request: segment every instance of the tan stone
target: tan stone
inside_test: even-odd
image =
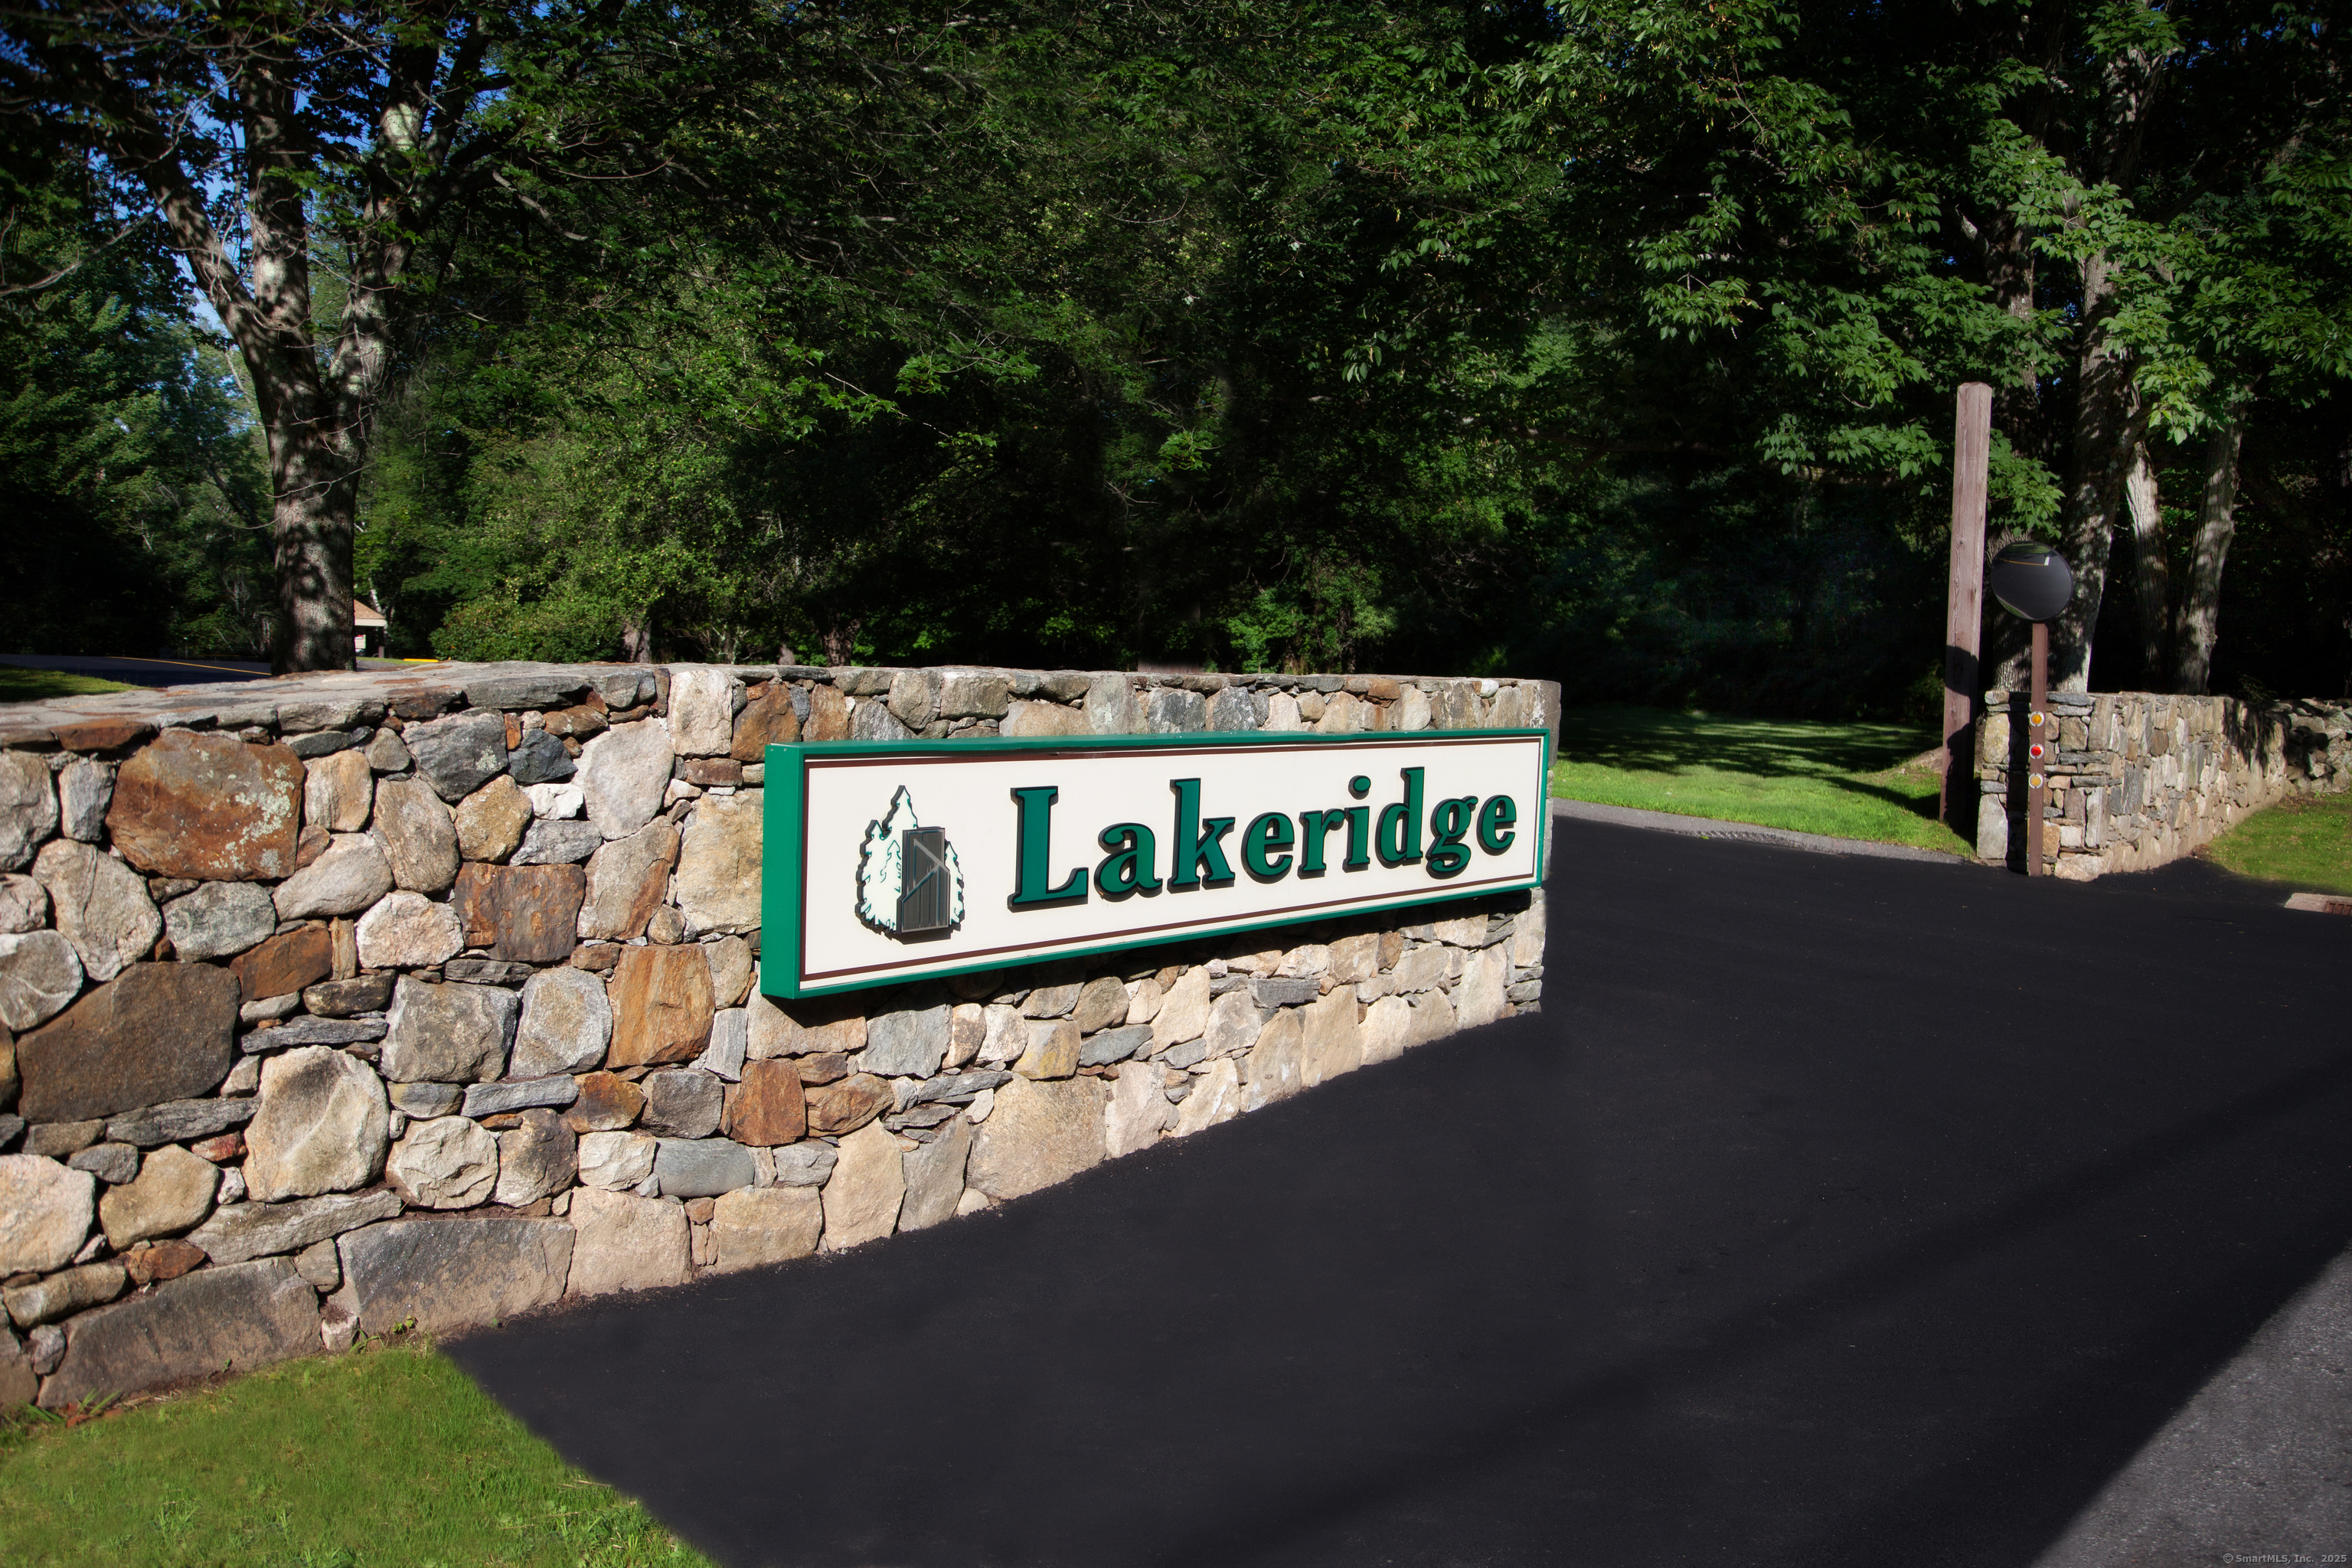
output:
[[[634,833],[602,846],[588,861],[585,897],[580,915],[579,934],[584,940],[627,941],[644,934],[649,919],[667,895],[671,869],[677,858],[680,840],[677,827],[665,819],[654,821]]]
[[[749,1012],[747,1056],[754,1059],[824,1053],[854,1054],[866,1048],[866,1021],[854,1001],[794,1003],[788,1007],[755,990],[746,1000]]]
[[[808,1132],[828,1136],[844,1133],[866,1125],[895,1104],[895,1092],[887,1080],[871,1074],[856,1073],[832,1084],[806,1086],[804,1095]]]
[[[1171,1112],[1161,1086],[1161,1069],[1156,1063],[1130,1062],[1120,1066],[1108,1101],[1105,1119],[1106,1154],[1115,1158],[1139,1151],[1157,1142]]]
[[[748,942],[732,935],[698,944],[710,969],[715,1007],[730,1008],[742,1005],[755,975],[756,961]]]
[[[689,1274],[688,1224],[682,1205],[586,1186],[572,1193],[569,1218],[577,1233],[565,1294],[587,1296],[663,1287],[685,1282]]]
[[[1232,990],[1216,998],[1211,1008],[1205,1035],[1208,1055],[1220,1057],[1229,1056],[1246,1048],[1255,1040],[1268,1016],[1255,1005],[1246,986]]]
[[[1013,700],[999,731],[1006,737],[1024,738],[1090,735],[1093,731],[1084,710],[1050,702],[1019,700]]]
[[[812,689],[810,710],[802,737],[808,742],[835,742],[849,739],[850,710],[845,694],[831,685],[819,685]]]
[[[1230,1121],[1243,1110],[1244,1092],[1233,1059],[1221,1058],[1211,1064],[1208,1071],[1195,1076],[1192,1091],[1177,1109],[1177,1117],[1171,1131],[1177,1137],[1188,1136],[1209,1126]]]
[[[566,960],[576,945],[586,880],[581,867],[569,864],[497,866],[467,862],[458,874],[451,900],[469,945],[488,947],[500,958],[521,963],[550,963]]]
[[[820,1242],[824,1220],[823,1199],[817,1189],[797,1186],[739,1188],[716,1198],[710,1226],[713,1269],[721,1272],[772,1265],[812,1255]]]
[[[1148,976],[1131,984],[1126,1021],[1130,1025],[1149,1024],[1154,1021],[1164,996],[1164,992],[1156,977]]]
[[[283,745],[249,745],[232,736],[171,730],[134,752],[118,771],[106,822],[111,843],[136,868],[152,875],[225,880],[276,879],[294,873],[305,773],[301,760]]]
[[[1073,1078],[1047,1083],[1016,1079],[997,1089],[992,1110],[979,1130],[967,1173],[968,1184],[1000,1202],[1064,1181],[1108,1157],[1104,1124],[1105,1084],[1097,1078]]]
[[[210,1211],[222,1175],[215,1164],[177,1145],[166,1145],[148,1152],[134,1181],[108,1189],[100,1199],[99,1218],[110,1245],[119,1251],[127,1251],[134,1243],[184,1231],[200,1223]]]
[[[1519,914],[1515,923],[1509,945],[1512,963],[1523,967],[1543,963],[1547,929],[1547,911],[1544,893],[1539,889],[1532,893],[1530,907]]]
[[[973,1061],[987,1038],[986,1010],[979,1004],[966,1003],[956,1005],[951,1011],[949,1047],[942,1065],[947,1069],[960,1068]]]
[[[1361,1024],[1362,1058],[1365,1066],[1395,1058],[1411,1042],[1413,1009],[1404,997],[1391,994],[1371,1004]]]
[[[34,877],[49,896],[55,925],[72,945],[89,981],[100,984],[113,979],[127,965],[149,955],[164,924],[143,879],[121,862],[85,843],[57,839],[42,847],[34,863]]]
[[[244,1131],[248,1153],[244,1170],[249,1196],[264,1203],[355,1189],[373,1181],[385,1161],[389,1110],[383,1082],[363,1061],[328,1047],[307,1047],[275,1055],[264,1063],[259,1080],[258,1110]]]
[[[33,1154],[0,1154],[0,1279],[21,1272],[44,1273],[65,1267],[82,1246],[92,1220],[96,1178],[89,1173],[69,1168],[54,1160]]]
[[[478,1122],[458,1115],[412,1122],[405,1136],[393,1146],[383,1172],[391,1185],[410,1206],[440,1209],[471,1208],[489,1199],[500,1168],[497,1138]]]
[[[1380,970],[1380,935],[1374,931],[1340,939],[1330,944],[1328,951],[1328,976],[1335,986],[1349,985],[1374,980]]]
[[[1153,1031],[1151,1050],[1154,1056],[1172,1046],[1200,1037],[1206,1031],[1211,1000],[1211,978],[1205,967],[1195,965],[1186,970],[1165,994],[1151,1022]]]
[[[1076,1071],[1082,1043],[1076,1026],[1068,1018],[1030,1020],[1028,1047],[1012,1069],[1024,1078],[1034,1079],[1065,1079]]]
[[[736,716],[730,754],[735,761],[745,763],[764,763],[766,745],[772,743],[792,743],[800,738],[801,729],[793,700],[793,689],[787,682],[773,682],[761,697],[752,700]]]
[[[900,1140],[876,1122],[841,1139],[838,1162],[823,1189],[824,1243],[827,1250],[840,1250],[890,1235],[895,1228],[906,1189],[900,1156]]]
[[[1071,1015],[1073,1022],[1083,1035],[1126,1023],[1128,1016],[1128,994],[1124,983],[1116,977],[1104,976],[1087,983],[1082,990]]]
[[[1247,1102],[1253,1110],[1286,1098],[1306,1087],[1304,1062],[1305,1040],[1300,1012],[1286,1008],[1276,1013],[1264,1026],[1244,1062],[1244,1074],[1248,1092]]]
[[[964,1192],[968,1159],[974,1134],[973,1124],[963,1116],[956,1116],[941,1126],[931,1142],[903,1152],[901,1166],[907,1191],[898,1214],[898,1226],[900,1231],[914,1231],[940,1224],[954,1215]]]
[[[387,779],[377,786],[371,835],[383,849],[397,887],[427,894],[446,890],[457,875],[460,861],[458,837],[450,809],[430,784],[420,779]]]
[[[373,774],[363,751],[348,749],[306,762],[303,822],[336,833],[356,833],[368,825],[373,796]]]
[[[772,1147],[793,1142],[807,1134],[807,1111],[802,1079],[793,1064],[785,1060],[746,1061],[740,1083],[727,1091],[723,1124],[724,1134],[736,1142],[756,1147]]]
[[[420,893],[405,890],[394,892],[370,909],[356,924],[356,951],[361,963],[371,969],[415,968],[436,966],[457,955],[465,945],[457,914],[448,904],[432,902]],[[331,969],[331,941],[328,952]]]
[[[607,1063],[615,1068],[693,1060],[707,1047],[714,1011],[709,966],[697,948],[645,946],[628,949],[616,965],[609,989],[614,1017],[614,1039]]]
[[[578,1133],[614,1131],[627,1128],[636,1121],[646,1101],[638,1086],[610,1072],[599,1070],[578,1077],[579,1096],[562,1115],[566,1125]]]
[[[1363,1043],[1356,997],[1350,990],[1339,990],[1327,994],[1303,1010],[1304,1045],[1302,1058],[1302,1087],[1312,1088],[1363,1065]]]
[[[758,929],[761,920],[763,790],[746,790],[733,795],[703,797],[686,825],[675,880],[675,903],[685,918],[688,935],[697,935],[714,931],[745,931]]]
[[[459,852],[466,861],[500,862],[520,845],[535,815],[531,800],[508,773],[500,773],[457,803],[454,815]]]
[[[1506,1001],[1508,980],[1508,961],[1506,948],[1500,943],[1471,955],[1454,994],[1459,1026],[1466,1029],[1491,1023],[1499,1018]]]

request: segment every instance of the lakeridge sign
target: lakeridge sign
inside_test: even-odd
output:
[[[1324,737],[1297,734],[772,745],[766,750],[762,990],[783,998],[810,995],[1538,885],[1542,866],[1548,738],[1539,729]]]

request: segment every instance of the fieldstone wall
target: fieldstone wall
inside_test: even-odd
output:
[[[2052,692],[2048,710],[2056,727],[2054,756],[2046,759],[2044,862],[2058,877],[2086,881],[2105,873],[2148,869],[2188,855],[2253,812],[2296,793],[2337,792],[2352,785],[2352,702],[2305,700],[2258,707],[2235,698],[2136,693],[2094,694]],[[1976,847],[1981,859],[2022,866],[2028,759],[2025,695],[1989,691],[1976,738],[1980,801]]]
[[[334,675],[14,705],[0,714],[0,1401],[53,1407],[350,1344],[356,1334],[480,1324],[570,1296],[645,1289],[863,1244],[1008,1201],[1165,1138],[1182,1137],[1431,1039],[1539,1005],[1545,906],[1528,893],[1372,917],[780,1006],[756,993],[763,747],[771,742],[1273,730],[1335,732],[1556,725],[1557,689],[1533,682],[940,669],[499,665]]]

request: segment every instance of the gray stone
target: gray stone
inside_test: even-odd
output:
[[[1170,1068],[1186,1069],[1206,1058],[1209,1053],[1209,1043],[1204,1035],[1169,1048],[1153,1058]]]
[[[1207,728],[1207,703],[1202,694],[1176,688],[1160,687],[1152,690],[1148,697],[1145,716],[1145,731],[1150,733],[1167,734],[1202,731]]]
[[[285,742],[289,750],[307,762],[343,752],[358,742],[358,737],[349,731],[331,730],[289,735]]]
[[[238,1016],[240,1023],[257,1025],[279,1022],[299,1011],[301,1005],[301,992],[294,990],[274,996],[265,996],[259,1000],[244,1003],[239,1009]],[[255,1050],[270,1048],[267,1044],[249,1047]]]
[[[68,838],[93,844],[102,837],[105,815],[112,795],[112,773],[105,765],[86,757],[76,757],[56,774],[56,786],[58,793],[60,829]]]
[[[499,1170],[492,1201],[507,1206],[523,1206],[572,1184],[578,1169],[578,1136],[551,1110],[534,1109],[522,1113],[519,1125],[497,1135]]]
[[[456,1111],[462,1102],[463,1091],[457,1084],[429,1082],[394,1083],[388,1085],[388,1096],[393,1108],[414,1119],[421,1120],[448,1115]]]
[[[348,1282],[347,1298],[363,1332],[381,1335],[411,1320],[417,1330],[430,1334],[495,1322],[556,1300],[562,1294],[576,1242],[572,1225],[558,1219],[496,1217],[466,1221],[396,1220],[349,1233],[337,1242],[341,1274]]]
[[[926,1009],[898,1011],[868,1018],[866,1048],[855,1065],[861,1070],[886,1077],[929,1078],[938,1073],[950,1042],[952,1006],[948,1004]]]
[[[378,731],[365,747],[365,755],[371,768],[377,773],[398,773],[413,766],[414,758],[398,734],[387,728]]]
[[[1211,1008],[1204,1037],[1210,1057],[1226,1057],[1248,1047],[1255,1039],[1267,1016],[1255,1006],[1246,990],[1234,990],[1216,998]]]
[[[1042,984],[1032,989],[1021,1005],[1020,1010],[1023,1016],[1033,1019],[1056,1018],[1067,1016],[1075,1006],[1084,988],[1079,983],[1061,984]]]
[[[165,905],[162,913],[177,958],[186,963],[234,956],[249,949],[274,933],[278,918],[269,891],[251,882],[205,882],[194,891]]]
[[[401,734],[419,773],[444,802],[456,803],[507,768],[506,721],[495,711],[471,711],[407,727]]]
[[[279,921],[353,914],[368,908],[394,889],[392,868],[373,838],[362,834],[334,836],[320,858],[278,886],[273,896]]]
[[[663,1196],[683,1198],[717,1195],[752,1184],[756,1172],[751,1149],[725,1138],[660,1138],[657,1142],[654,1173]]]
[[[503,988],[457,983],[436,984],[403,976],[396,986],[381,1061],[383,1077],[394,1081],[490,1081],[501,1076],[520,1010],[521,997]]]
[[[576,1079],[562,1072],[551,1076],[468,1085],[465,1091],[462,1115],[473,1118],[543,1107],[562,1108],[569,1106],[579,1097]]]
[[[446,980],[512,987],[522,986],[539,972],[530,963],[492,958],[461,958],[449,961],[441,967]]]
[[[830,670],[833,686],[843,693],[853,697],[883,696],[890,690],[898,670],[864,667],[841,667]]]
[[[511,1069],[518,1077],[531,1078],[584,1070],[601,1063],[610,1041],[613,1020],[604,985],[595,974],[566,965],[536,973],[523,987],[520,1020],[514,1039]]]
[[[0,1115],[0,1152],[5,1152],[14,1146],[18,1136],[24,1132],[26,1125],[22,1118],[13,1114]]]
[[[941,715],[940,700],[944,681],[940,671],[929,668],[899,669],[892,679],[887,703],[890,714],[910,731],[920,731]]]
[[[674,761],[667,725],[660,719],[650,718],[614,728],[588,742],[579,761],[578,781],[583,791],[588,816],[606,840],[624,838],[647,825],[661,809]]]
[[[340,1047],[383,1039],[387,1030],[387,1021],[382,1018],[331,1019],[304,1016],[272,1029],[254,1031],[240,1037],[239,1049],[247,1053],[273,1051],[298,1047],[320,1046]]]
[[[47,1021],[70,1003],[80,991],[83,976],[81,963],[70,942],[55,930],[41,930],[21,934],[0,934],[0,1024],[21,1032]]]
[[[0,933],[18,934],[44,929],[47,925],[49,906],[47,894],[32,877],[20,873],[0,874]]]
[[[836,1149],[819,1142],[810,1141],[774,1149],[772,1154],[776,1184],[782,1186],[815,1187],[824,1185],[829,1179],[838,1159]]]
[[[1131,1025],[1101,1032],[1082,1040],[1079,1057],[1080,1067],[1105,1065],[1127,1060],[1148,1048],[1153,1037],[1150,1025]]]
[[[305,824],[331,833],[361,831],[368,825],[373,803],[373,774],[364,753],[355,751],[343,751],[306,763],[303,813]]]
[[[925,1081],[916,1088],[908,1102],[911,1105],[934,1101],[966,1104],[984,1091],[999,1087],[1015,1076],[1009,1072],[992,1069],[975,1069],[940,1074]]]
[[[325,1293],[336,1290],[343,1281],[337,1244],[331,1240],[317,1243],[296,1255],[293,1264],[299,1275],[316,1290]]]
[[[42,1326],[26,1336],[26,1355],[30,1369],[37,1377],[45,1377],[54,1373],[62,1361],[66,1348],[66,1339],[62,1331],[55,1326]]]
[[[20,1328],[30,1328],[110,1300],[121,1294],[129,1279],[121,1264],[105,1260],[75,1268],[25,1286],[1,1292],[8,1317]]]
[[[1320,993],[1319,983],[1313,978],[1259,977],[1248,983],[1252,997],[1260,1007],[1268,1008],[1289,1005],[1301,1005],[1313,1002]]]
[[[324,1018],[346,1019],[359,1014],[382,1012],[390,1003],[394,977],[387,974],[360,975],[349,979],[325,981],[305,987],[300,994],[303,1006],[313,1015]]]
[[[137,1389],[221,1373],[243,1371],[315,1352],[319,1344],[317,1296],[287,1260],[274,1259],[199,1269],[75,1321],[63,1361],[41,1391],[43,1407],[56,1410],[102,1393]]]
[[[74,1258],[88,1235],[95,1207],[96,1177],[37,1154],[0,1155],[0,1278],[22,1272],[45,1273],[63,1267]]]
[[[114,1117],[105,1122],[105,1137],[145,1149],[166,1143],[196,1142],[247,1124],[259,1108],[255,1100],[209,1099],[172,1101]]]
[[[435,903],[417,891],[394,891],[365,912],[357,922],[356,938],[359,963],[371,969],[419,968],[436,966],[456,956],[464,948],[464,934],[457,911],[447,903]]]
[[[713,931],[749,931],[761,925],[763,791],[746,791],[731,796],[706,796],[696,807],[686,826],[674,883],[676,903],[686,919],[688,933],[693,937]]]
[[[628,1190],[643,1183],[652,1174],[656,1142],[653,1137],[633,1131],[607,1131],[581,1133],[577,1152],[579,1178],[586,1186],[614,1190]]]
[[[32,1122],[75,1121],[208,1091],[226,1077],[238,995],[237,978],[225,970],[205,965],[144,963],[133,964],[119,978],[79,1000],[51,1023],[17,1041],[21,1113]]]
[[[32,1127],[24,1152],[62,1160],[99,1142],[103,1121],[92,1120],[76,1122],[48,1122]]]
[[[271,1058],[264,1065],[259,1084],[258,1110],[247,1130],[246,1177],[250,1196],[265,1203],[354,1189],[373,1180],[383,1165],[390,1115],[382,1082],[364,1062],[328,1047],[305,1047]]]
[[[1072,1176],[1106,1158],[1103,1110],[1106,1094],[1100,1079],[1082,1077],[1047,1082],[1016,1079],[997,1089],[993,1106],[973,1145],[967,1179],[970,1184],[998,1202],[1021,1196]]]
[[[58,829],[59,813],[53,778],[43,760],[27,752],[0,751],[0,868],[14,870],[28,866],[37,848]]]
[[[949,668],[939,671],[935,717],[950,718],[1002,718],[1007,714],[1011,686],[1004,671],[981,668]]]
[[[850,721],[850,740],[869,742],[899,742],[913,738],[913,732],[897,718],[883,702],[868,699],[859,700],[852,712]]]
[[[166,1145],[148,1156],[135,1180],[106,1192],[99,1202],[99,1220],[110,1245],[120,1253],[140,1241],[177,1234],[200,1223],[210,1211],[221,1181],[221,1171],[210,1162],[176,1145]]]
[[[470,1208],[489,1199],[499,1170],[497,1141],[486,1129],[460,1115],[412,1123],[405,1136],[393,1147],[384,1165],[384,1175],[400,1196],[411,1206],[441,1209]]]
[[[528,786],[555,784],[572,779],[577,770],[574,763],[560,739],[540,729],[525,730],[519,744],[509,754],[508,772],[517,784]]]
[[[671,1138],[690,1140],[704,1139],[718,1129],[723,1107],[724,1082],[712,1075],[690,1068],[653,1072],[640,1083],[647,1100],[639,1123],[646,1131]]]
[[[587,1296],[680,1284],[689,1276],[688,1223],[681,1204],[585,1187],[572,1195],[570,1217],[577,1235],[565,1293]]]
[[[521,842],[509,858],[509,863],[515,866],[575,864],[589,859],[605,841],[602,829],[592,822],[561,819],[534,819],[525,833]]]
[[[898,1137],[877,1123],[870,1123],[840,1140],[838,1162],[824,1188],[824,1245],[828,1250],[840,1250],[888,1236],[895,1227],[906,1188]]]
[[[49,895],[56,928],[70,942],[89,981],[98,984],[113,979],[129,964],[148,955],[163,929],[163,919],[148,892],[145,880],[127,866],[87,844],[57,839],[44,846],[35,860],[34,876]]]
[[[720,1009],[714,1014],[709,1045],[692,1065],[728,1082],[740,1081],[748,1046],[749,1010],[739,1007]]]
[[[1090,679],[1084,704],[1086,718],[1095,734],[1128,734],[1139,731],[1133,692],[1128,676],[1118,671],[1097,674]]]
[[[902,1156],[905,1194],[897,1218],[899,1231],[924,1229],[953,1216],[964,1191],[967,1164],[974,1135],[973,1124],[960,1114],[946,1123],[938,1138]]]
[[[709,968],[714,1005],[722,1009],[739,1007],[745,1000],[756,973],[756,960],[749,943],[740,936],[730,935],[700,943],[701,951]]]
[[[371,834],[384,852],[396,887],[422,893],[438,893],[450,888],[460,864],[458,834],[451,809],[425,781],[385,780],[377,787]]]
[[[1210,700],[1207,710],[1207,727],[1211,731],[1232,732],[1254,732],[1263,727],[1265,718],[1265,699],[1246,688],[1228,687]]]
[[[710,1224],[711,1268],[721,1272],[771,1265],[808,1256],[815,1250],[824,1229],[822,1199],[816,1192],[799,1186],[775,1186],[764,1188],[738,1188],[718,1197]]]
[[[235,1264],[252,1258],[293,1252],[368,1224],[397,1215],[402,1208],[397,1193],[379,1187],[364,1193],[334,1194],[280,1204],[239,1203],[222,1207],[186,1238],[219,1264]]]
[[[135,1146],[122,1142],[101,1142],[84,1149],[72,1155],[68,1162],[70,1168],[88,1172],[108,1185],[118,1185],[130,1182],[137,1175],[140,1166],[140,1152]]]
[[[598,671],[590,676],[590,684],[610,709],[625,710],[653,700],[658,691],[657,677],[651,668]]]
[[[485,667],[482,673],[471,675],[462,684],[468,701],[474,709],[515,710],[555,709],[569,705],[592,684],[585,672],[574,668],[512,660]],[[636,672],[628,677],[634,692]]]

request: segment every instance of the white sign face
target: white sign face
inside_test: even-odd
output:
[[[1298,735],[770,746],[765,792],[762,989],[774,996],[803,996],[1534,886],[1540,880],[1548,740],[1541,730],[1323,737]]]

